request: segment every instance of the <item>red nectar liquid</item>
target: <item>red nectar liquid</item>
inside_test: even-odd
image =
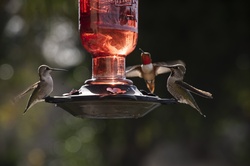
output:
[[[126,56],[133,51],[136,45],[138,36],[138,0],[79,0],[79,28],[82,44],[87,51],[92,54],[93,60],[92,79],[110,79],[114,80],[113,83],[119,79],[125,79],[125,73],[124,75],[125,65],[125,56]]]

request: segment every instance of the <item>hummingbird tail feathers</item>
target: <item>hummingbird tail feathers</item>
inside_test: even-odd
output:
[[[35,104],[39,101],[35,101],[31,103],[28,103],[23,113],[24,114]]]
[[[186,92],[188,93],[190,98],[183,98],[180,100],[177,99],[178,102],[181,103],[186,104],[197,110],[200,114],[201,115],[204,117],[206,117],[206,115],[204,115],[198,105],[193,97],[189,91]]]
[[[155,80],[151,80],[151,81],[146,80],[146,84],[148,89],[149,89],[150,93],[152,93],[153,94],[155,90]]]
[[[206,115],[202,113],[197,103],[194,101],[196,103],[189,104],[191,103],[185,103],[189,105],[198,111],[200,114],[201,115],[204,117],[206,117]]]
[[[195,108],[200,114],[201,115],[204,117],[206,117],[206,115],[202,113],[199,107],[197,107],[198,105],[196,107],[192,107]]]
[[[29,102],[26,107],[23,113],[24,114],[34,105],[39,102],[45,101],[45,99],[39,99],[41,100],[37,100],[31,101],[33,100],[29,101]]]

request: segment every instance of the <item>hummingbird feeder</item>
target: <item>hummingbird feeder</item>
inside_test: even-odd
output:
[[[76,117],[101,118],[105,119],[126,118],[139,118],[156,108],[162,104],[168,104],[175,103],[175,100],[167,99],[162,99],[157,96],[138,90],[131,80],[125,78],[125,57],[132,52],[136,46],[138,37],[138,0],[79,0],[78,6],[79,14],[79,31],[83,47],[92,55],[92,78],[85,81],[84,85],[79,90],[73,91],[65,95],[46,98],[45,102],[53,103],[65,110]]]

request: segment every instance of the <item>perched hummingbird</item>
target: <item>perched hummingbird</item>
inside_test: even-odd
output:
[[[190,92],[191,92],[202,97],[211,99],[213,98],[211,93],[198,89],[194,87],[183,81],[185,72],[186,72],[186,69],[184,64],[180,64],[173,67],[170,67],[171,71],[171,73],[167,80],[167,88],[171,95],[180,103],[182,103],[187,104],[196,109],[199,113],[205,117],[205,116],[201,111],[199,107],[193,97]]]
[[[140,50],[142,51],[141,56],[142,64],[140,65],[131,66],[126,68],[126,77],[139,77],[144,79],[146,83],[147,87],[151,93],[154,93],[155,87],[155,78],[157,75],[166,73],[171,72],[170,68],[168,67],[171,67],[181,62],[179,61],[175,61],[167,63],[164,62],[152,63],[151,54],[148,52],[144,52],[141,48]]]
[[[52,68],[46,65],[42,65],[38,67],[38,72],[40,79],[40,80],[32,85],[27,89],[16,97],[14,98],[14,102],[15,102],[25,95],[27,93],[32,90],[34,90],[29,98],[27,105],[24,111],[24,113],[35,104],[44,100],[44,98],[48,97],[49,95],[53,90],[53,80],[50,74],[52,70],[53,71],[67,71],[67,70],[55,68]]]

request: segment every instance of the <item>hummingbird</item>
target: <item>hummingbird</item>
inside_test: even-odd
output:
[[[181,62],[182,61],[175,61],[167,63],[166,62],[162,62],[152,63],[151,54],[148,52],[144,52],[140,47],[141,53],[142,51],[141,56],[142,64],[140,65],[131,66],[126,68],[126,77],[139,77],[144,79],[147,87],[149,89],[150,93],[154,93],[155,87],[155,78],[157,75],[166,73],[171,72],[170,68],[168,67],[171,67]]]
[[[48,97],[53,90],[53,80],[50,74],[52,70],[53,71],[68,71],[64,69],[52,68],[46,65],[40,65],[38,69],[39,78],[40,78],[38,82],[35,83],[28,88],[16,97],[14,98],[14,102],[15,102],[32,90],[33,90],[32,94],[30,96],[26,107],[24,111],[24,113],[34,105],[39,102],[44,101],[45,98]]]
[[[213,98],[211,93],[204,91],[194,87],[183,81],[186,70],[185,64],[179,64],[173,67],[170,67],[171,73],[168,78],[167,81],[167,88],[170,94],[180,103],[188,104],[189,105],[195,109],[202,115],[205,117],[206,117],[201,111],[198,105],[195,100],[191,94],[192,93],[193,93],[202,97],[211,99]]]

